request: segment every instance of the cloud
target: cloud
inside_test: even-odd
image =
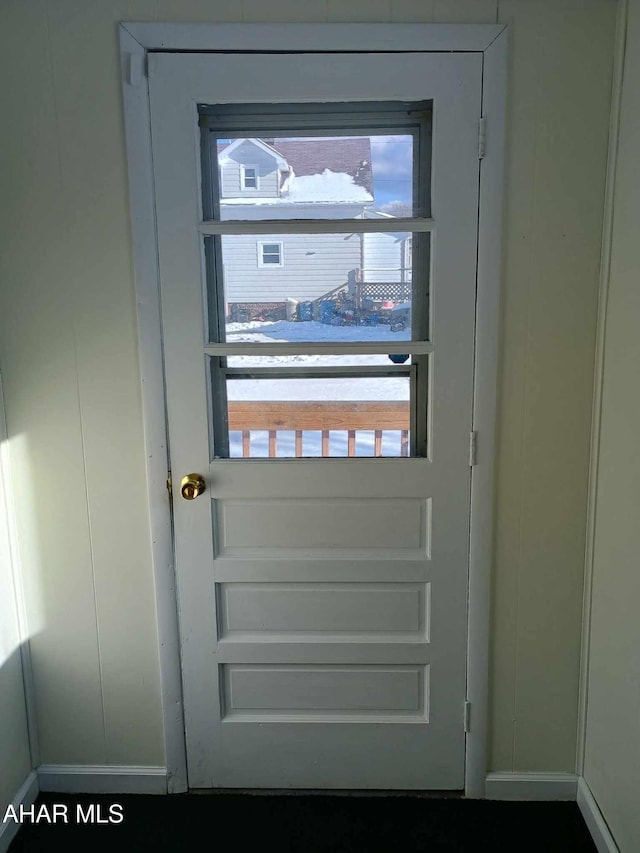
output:
[[[411,181],[413,172],[413,137],[408,136],[377,136],[371,137],[372,162],[374,178],[379,180],[386,179]]]
[[[393,200],[405,204],[411,202],[413,193],[413,137],[406,135],[395,135],[391,136],[371,136],[372,161],[374,184],[374,193],[378,204],[386,204]]]

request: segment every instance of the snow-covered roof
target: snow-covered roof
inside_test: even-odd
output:
[[[221,162],[228,160],[233,152],[247,140],[277,159],[279,168],[282,174],[281,199],[265,199],[265,204],[276,201],[297,203],[304,202],[358,202],[371,203],[373,199],[373,181],[370,138],[366,137],[331,137],[327,138],[239,138],[230,143],[218,142],[218,157]],[[222,200],[226,204],[244,203],[244,199],[226,198]],[[257,203],[259,198],[253,197],[252,203]]]
[[[372,202],[373,198],[370,192],[364,187],[355,183],[354,178],[349,174],[342,172],[334,172],[327,168],[319,174],[305,175],[294,175],[287,183],[287,196],[290,201],[298,202]]]
[[[344,173],[353,177],[355,184],[364,187],[373,197],[373,180],[370,137],[329,137],[300,139],[279,138],[269,139],[269,143],[285,158],[297,177],[321,174],[327,169],[335,173]]]
[[[226,204],[276,204],[325,203],[329,202],[334,204],[347,203],[362,203],[369,204],[373,202],[373,197],[365,188],[355,183],[351,175],[344,173],[337,173],[326,168],[321,174],[300,176],[293,174],[288,177],[282,188],[282,195],[278,197],[252,198],[243,197],[237,198],[222,198],[221,203]]]

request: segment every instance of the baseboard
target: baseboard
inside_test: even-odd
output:
[[[167,794],[167,772],[165,767],[141,766],[41,765],[37,771],[40,790],[45,792],[68,793],[88,793],[93,794],[112,793]]]
[[[555,772],[542,773],[504,772],[495,772],[487,775],[486,782],[486,799],[521,801],[575,801],[576,797],[578,777],[574,774]]]
[[[577,803],[599,853],[621,853],[609,829],[597,803],[589,787],[583,777],[579,777],[577,789]]]
[[[35,802],[39,792],[38,778],[35,771],[31,771],[16,794],[12,802],[13,807],[18,814],[20,806],[28,808]],[[20,828],[20,824],[12,820],[0,823],[0,853],[6,853],[13,839]],[[2,813],[0,820],[5,816]]]

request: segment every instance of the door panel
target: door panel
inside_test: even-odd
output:
[[[466,621],[469,512],[469,433],[471,428],[478,186],[477,128],[480,111],[481,57],[471,54],[232,56],[163,54],[150,56],[150,85],[169,432],[174,483],[190,471],[204,474],[208,490],[194,502],[174,497],[176,568],[179,599],[189,778],[191,787],[254,787],[454,789],[463,788]],[[377,100],[433,100],[432,209],[435,223],[431,238],[429,391],[426,458],[366,459],[214,459],[211,436],[216,396],[209,392],[203,239],[198,229],[201,218],[197,104]]]
[[[382,550],[400,555],[410,552],[418,557],[427,555],[429,545],[427,501],[417,499],[347,498],[316,498],[301,495],[291,499],[233,500],[216,501],[218,554],[226,556],[233,554],[248,556],[256,549],[265,556],[267,549],[284,557],[303,550],[305,555],[312,556],[319,551],[325,552],[327,557],[343,552],[356,556],[373,556]]]
[[[395,583],[375,584],[369,582],[360,584],[330,583],[317,584],[307,583],[282,584],[278,583],[247,584],[237,583],[221,583],[217,584],[221,639],[301,640],[305,638],[319,640],[337,635],[346,640],[401,639],[426,640],[429,631],[428,584]]]
[[[324,721],[329,716],[339,720],[363,719],[372,716],[377,720],[396,714],[403,719],[427,719],[425,666],[373,666],[261,665],[224,665],[224,699],[225,716],[243,715],[247,718],[269,721],[275,717],[284,721],[302,717]]]

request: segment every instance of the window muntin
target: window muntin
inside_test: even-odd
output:
[[[218,457],[337,455],[426,455],[429,354],[429,287],[432,221],[430,217],[430,104],[317,105],[201,107],[203,166],[203,237],[207,279],[209,359],[212,393],[212,454]],[[362,445],[354,437],[362,428],[362,420],[344,426],[342,441],[326,435],[338,431],[329,409],[342,406],[347,413],[356,402],[376,412],[371,441]],[[401,379],[407,395],[395,444],[375,427],[389,403],[387,390]],[[245,198],[234,195],[224,165],[239,160],[243,170],[254,155],[262,180]],[[245,400],[254,418],[262,412],[262,421],[235,428],[238,406],[249,388],[258,389],[258,399]],[[301,404],[312,412],[314,423],[290,418]],[[368,387],[372,399],[363,400],[347,389]],[[273,423],[263,420],[274,407],[284,410]],[[301,433],[317,433],[316,443],[302,442]],[[387,157],[360,156],[386,147]],[[245,435],[264,433],[266,444]],[[278,436],[290,432],[289,444]],[[401,372],[389,377],[389,369]]]

